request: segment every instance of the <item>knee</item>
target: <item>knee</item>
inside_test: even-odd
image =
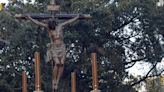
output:
[[[57,67],[64,67],[64,64],[56,64]]]

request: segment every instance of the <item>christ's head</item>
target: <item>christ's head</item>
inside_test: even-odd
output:
[[[56,29],[57,23],[55,19],[51,19],[48,21],[48,25],[49,29],[54,30]]]

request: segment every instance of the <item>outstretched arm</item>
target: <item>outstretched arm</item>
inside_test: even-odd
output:
[[[39,21],[34,19],[29,16],[27,18],[29,19],[36,24],[47,28],[48,27],[47,24],[45,24],[41,22],[39,22]]]
[[[65,21],[66,22],[59,24],[62,26],[69,24],[75,21],[79,18],[79,15],[69,20]]]

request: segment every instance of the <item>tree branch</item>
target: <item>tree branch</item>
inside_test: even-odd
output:
[[[131,60],[131,62],[124,62],[124,66],[125,65],[132,63],[139,61],[144,60],[147,58],[145,57],[142,58],[134,60]]]
[[[128,21],[127,21],[121,25],[116,28],[112,29],[115,31],[117,31],[117,30],[122,28],[131,23],[132,22],[134,22],[134,19],[138,18],[140,16],[137,15],[133,17]]]
[[[157,61],[153,66],[143,78],[136,82],[130,85],[130,86],[134,86],[134,85],[138,84],[143,81],[149,77],[149,75],[154,68],[156,67],[157,63]]]
[[[135,61],[133,64],[127,67],[124,68],[127,69],[133,67],[136,63]]]
[[[164,68],[161,72],[155,75],[151,75],[147,77],[152,77],[159,76],[164,72]]]

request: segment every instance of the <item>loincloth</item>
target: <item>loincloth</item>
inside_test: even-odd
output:
[[[61,58],[65,57],[66,53],[66,50],[64,42],[63,44],[59,44],[49,43],[47,46],[46,60],[46,62],[48,62],[52,60],[56,62],[54,59],[55,58]]]

